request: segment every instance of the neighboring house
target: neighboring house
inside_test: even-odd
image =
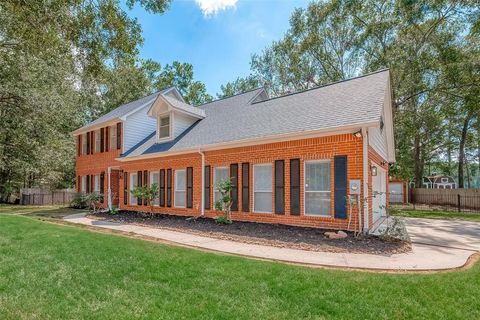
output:
[[[73,132],[78,144],[77,167],[77,190],[83,192],[99,192],[105,194],[104,207],[114,204],[121,209],[143,211],[150,209],[130,192],[135,186],[158,183],[160,189],[159,198],[154,207],[154,212],[178,215],[216,217],[219,213],[213,209],[219,193],[215,191],[218,180],[232,178],[233,220],[240,220],[339,229],[353,229],[359,226],[359,207],[361,214],[361,227],[368,231],[379,217],[384,214],[387,202],[388,164],[395,161],[393,134],[390,78],[388,69],[371,74],[280,97],[269,98],[264,89],[258,89],[195,107],[187,104],[175,88],[170,88],[121,106],[91,123]],[[359,192],[359,199],[369,199],[347,207],[347,198]]]
[[[423,187],[429,189],[433,188],[434,189],[456,189],[457,185],[453,177],[446,175],[442,175],[434,174],[434,175],[423,177]]]

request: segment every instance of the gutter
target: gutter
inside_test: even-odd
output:
[[[205,208],[205,203],[204,205],[205,197],[205,154],[199,149],[198,148],[198,152],[201,156],[201,209],[200,207],[201,216],[202,218],[205,214],[204,210]]]
[[[363,162],[363,213],[364,217],[363,226],[363,232],[364,234],[368,233],[369,227],[369,223],[368,216],[369,212],[368,195],[368,137],[367,128],[363,126],[362,131]],[[360,218],[359,221],[360,223]]]

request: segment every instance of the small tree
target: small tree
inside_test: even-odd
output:
[[[147,202],[150,208],[150,213],[153,213],[153,206],[156,199],[158,198],[159,194],[159,189],[158,184],[154,183],[150,187],[146,186],[139,187],[135,187],[131,192],[134,197],[142,199],[142,201]]]
[[[221,196],[219,200],[215,202],[215,207],[217,211],[222,211],[223,216],[217,217],[216,221],[221,223],[225,223],[230,224],[231,222],[231,210],[232,200],[230,195],[231,187],[231,182],[228,178],[224,180],[222,180],[218,183],[216,191],[220,192]]]

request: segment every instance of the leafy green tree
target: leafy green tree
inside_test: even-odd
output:
[[[208,94],[205,86],[202,82],[194,80],[193,67],[190,63],[181,63],[175,60],[171,65],[167,64],[160,73],[156,79],[155,87],[160,90],[174,85],[179,91],[187,103],[194,105],[197,105],[212,101],[213,97]]]
[[[260,82],[254,77],[255,76],[250,75],[244,78],[238,78],[234,81],[221,86],[221,93],[217,94],[217,98],[224,98],[245,92],[261,87]]]

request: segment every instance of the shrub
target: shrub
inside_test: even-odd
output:
[[[158,184],[154,183],[149,188],[148,186],[136,187],[132,190],[131,191],[132,195],[137,198],[142,199],[142,201],[146,201],[149,205],[150,207],[150,211],[153,212],[153,205],[155,201],[158,197],[159,195],[159,191]]]
[[[119,210],[115,205],[112,205],[108,213],[111,215],[115,215],[118,214]]]
[[[87,207],[86,198],[85,199],[85,194],[81,193],[76,193],[74,197],[70,203],[70,207],[78,209],[83,209]]]
[[[217,191],[221,193],[221,199],[215,202],[215,209],[223,212],[223,216],[215,218],[218,223],[225,223],[219,221],[225,221],[229,224],[231,224],[231,210],[232,200],[230,196],[231,187],[231,183],[230,179],[220,180],[217,187]]]

